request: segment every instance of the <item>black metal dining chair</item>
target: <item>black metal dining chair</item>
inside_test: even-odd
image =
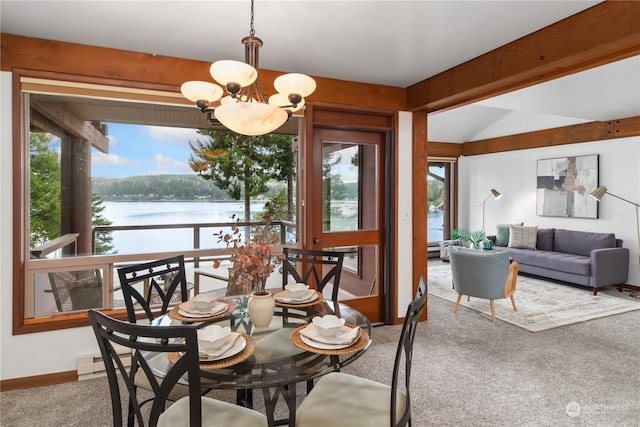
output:
[[[267,419],[265,415],[253,410],[200,395],[201,389],[197,333],[197,329],[190,326],[157,326],[141,325],[119,321],[94,310],[90,310],[88,315],[102,355],[106,370],[111,394],[113,426],[121,426],[123,421],[123,413],[120,381],[124,382],[125,387],[128,392],[130,422],[135,419],[138,425],[151,427],[202,426],[267,426]],[[146,376],[152,387],[154,396],[149,414],[144,411],[135,391],[134,380],[141,373]],[[149,357],[149,352],[158,353],[158,357],[176,357],[163,380],[159,381],[145,356]],[[188,395],[166,408],[167,401],[173,389],[183,378],[188,380]],[[128,348],[132,351],[122,356],[117,349],[118,345]],[[124,359],[130,357],[130,365]]]
[[[295,282],[300,282],[315,286],[319,292],[323,292],[324,288],[330,283],[332,284],[331,300],[337,302],[341,275],[344,256],[344,252],[334,251],[316,250],[292,248],[284,247],[283,252],[282,275],[283,287],[288,285],[290,275]]]
[[[129,322],[137,323],[136,310],[143,309],[149,321],[160,315],[165,314],[169,309],[170,304],[176,302],[176,292],[180,291],[178,303],[188,301],[189,293],[188,284],[186,278],[184,259],[183,255],[171,257],[135,265],[118,268],[118,275],[125,302]],[[142,283],[143,289],[142,293],[134,286]],[[154,306],[160,307],[154,311]]]
[[[409,304],[401,331],[393,368],[391,386],[342,372],[333,372],[322,377],[308,394],[297,410],[296,427],[314,427],[321,426],[342,427],[411,426],[410,378],[414,339],[419,318],[426,304],[427,286],[422,277],[419,283],[416,298]],[[404,384],[401,390],[402,380],[401,375],[404,375]]]

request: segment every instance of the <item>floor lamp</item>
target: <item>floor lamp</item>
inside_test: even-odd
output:
[[[491,197],[493,197],[495,201],[502,197],[502,194],[496,190],[495,189],[491,189],[489,195],[483,200],[479,206],[482,206],[482,230],[484,233],[485,229],[485,209],[486,201]]]
[[[598,202],[600,202],[602,198],[606,193],[613,197],[617,198],[635,206],[636,214],[637,244],[638,242],[638,254],[639,266],[640,264],[640,223],[639,212],[640,204],[636,203],[613,194],[609,192],[605,186],[601,186],[589,194],[593,198]]]

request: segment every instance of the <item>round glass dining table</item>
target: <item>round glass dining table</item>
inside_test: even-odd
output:
[[[307,382],[307,391],[312,387],[314,379],[334,371],[338,371],[360,357],[372,343],[371,324],[363,314],[343,303],[336,303],[319,298],[320,303],[299,305],[276,303],[273,319],[268,326],[260,328],[254,327],[250,320],[247,306],[250,295],[227,297],[223,301],[229,303],[231,310],[213,319],[186,319],[177,313],[177,307],[168,313],[155,319],[151,324],[164,326],[189,323],[200,329],[213,323],[223,326],[230,326],[231,330],[246,336],[246,346],[236,362],[233,357],[207,363],[201,360],[200,368],[202,388],[237,390],[238,404],[252,407],[252,390],[259,389],[263,391],[266,413],[270,426],[288,424],[292,427],[295,422],[296,400],[296,383]],[[323,316],[328,314],[334,314],[345,319],[345,325],[361,328],[361,335],[352,346],[337,350],[313,348],[300,340],[300,329],[309,323],[314,316]],[[172,362],[166,357],[150,357],[150,365],[158,377],[163,377]],[[276,420],[274,415],[276,403],[281,396],[289,409],[288,418]]]

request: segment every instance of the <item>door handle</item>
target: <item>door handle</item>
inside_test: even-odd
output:
[[[315,244],[319,244],[320,242],[320,238],[316,237],[313,238],[313,243]]]

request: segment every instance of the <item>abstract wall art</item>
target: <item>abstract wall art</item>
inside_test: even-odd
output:
[[[578,156],[537,160],[537,215],[544,216],[586,218],[598,218],[598,203],[588,195],[598,187],[598,155]]]

